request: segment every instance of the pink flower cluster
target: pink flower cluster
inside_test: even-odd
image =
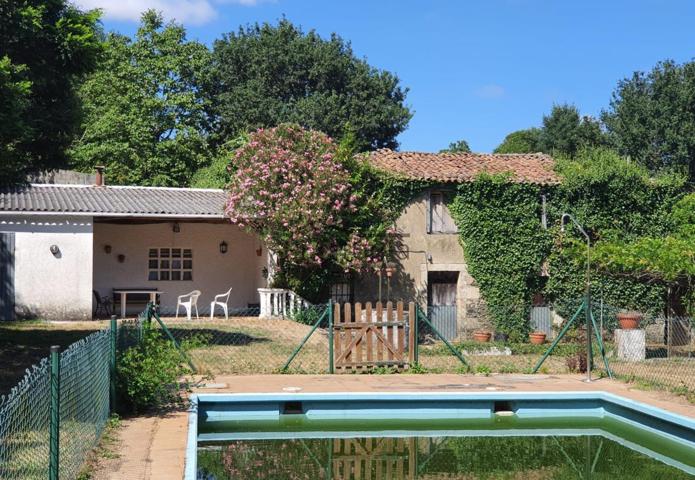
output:
[[[313,268],[320,267],[333,260],[346,269],[358,270],[373,261],[372,246],[356,232],[347,237],[344,232],[348,216],[356,211],[358,198],[351,191],[349,173],[338,156],[337,147],[331,138],[321,133],[290,125],[282,125],[275,128],[259,130],[251,134],[248,143],[236,151],[230,169],[233,173],[225,212],[231,222],[259,234],[270,250],[277,254],[281,264]],[[339,240],[348,237],[347,243]]]

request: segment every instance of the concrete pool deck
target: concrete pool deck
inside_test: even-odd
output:
[[[217,376],[193,389],[193,393],[261,393],[382,392],[386,393],[403,392],[542,392],[599,391],[607,392],[695,419],[695,406],[683,398],[667,392],[638,390],[629,384],[603,378],[586,384],[584,375],[545,375],[493,374],[489,376],[452,374],[396,375],[255,375]],[[120,436],[128,448],[124,448],[119,462],[103,475],[95,475],[94,479],[183,479],[186,444],[187,415],[183,412],[157,418],[154,426],[151,417],[132,418],[124,427]],[[147,454],[129,455],[125,452],[133,450],[132,440],[139,444],[136,450]]]

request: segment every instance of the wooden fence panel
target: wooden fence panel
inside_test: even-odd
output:
[[[350,304],[336,304],[334,308],[334,346],[334,364],[337,371],[361,370],[385,366],[399,368],[405,368],[413,361],[415,345],[414,336],[415,306],[412,302],[406,307],[403,302],[399,302],[394,306],[392,302],[387,302],[386,306],[378,302],[375,307],[369,301],[364,306],[360,303]]]

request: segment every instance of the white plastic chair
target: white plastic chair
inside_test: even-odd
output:
[[[195,290],[187,294],[178,296],[176,314],[175,318],[178,318],[179,311],[180,307],[184,307],[186,311],[188,320],[191,320],[192,309],[195,309],[196,317],[198,320],[199,318],[197,306],[197,301],[202,292],[198,290]]]
[[[211,302],[210,312],[210,316],[211,320],[213,320],[215,307],[218,305],[222,308],[225,315],[225,319],[228,320],[229,316],[228,315],[228,302],[232,288],[230,288],[227,292],[215,296],[213,302]]]

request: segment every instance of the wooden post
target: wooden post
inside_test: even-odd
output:
[[[415,326],[416,322],[415,303],[410,301],[408,310],[409,322],[409,336],[408,340],[409,364],[412,366],[415,362],[415,344],[416,340],[415,335]]]
[[[397,351],[399,352],[400,360],[401,362],[405,363],[405,341],[404,306],[403,301],[397,301],[397,320],[400,324],[395,327],[395,332],[397,336]]]
[[[362,363],[363,359],[362,350],[362,344],[366,337],[367,333],[364,329],[357,332],[357,337],[362,339],[357,341],[357,343],[355,346],[355,362]],[[355,303],[355,322],[360,323],[361,321],[361,303]],[[361,368],[362,367],[356,367]]]
[[[343,330],[338,328],[336,329],[335,326],[341,324],[341,311],[339,302],[333,305],[334,310],[333,317],[334,327],[335,331],[334,336],[334,354],[336,358],[340,358],[342,353],[342,348],[341,346],[343,334]],[[340,364],[336,367],[340,370]]]
[[[387,314],[387,322],[393,322],[393,305],[391,301],[388,301],[386,306]],[[393,345],[394,341],[393,328],[387,326],[387,334],[386,339],[389,344]],[[387,349],[388,354],[387,355],[387,359],[392,362],[394,358],[391,350]]]

